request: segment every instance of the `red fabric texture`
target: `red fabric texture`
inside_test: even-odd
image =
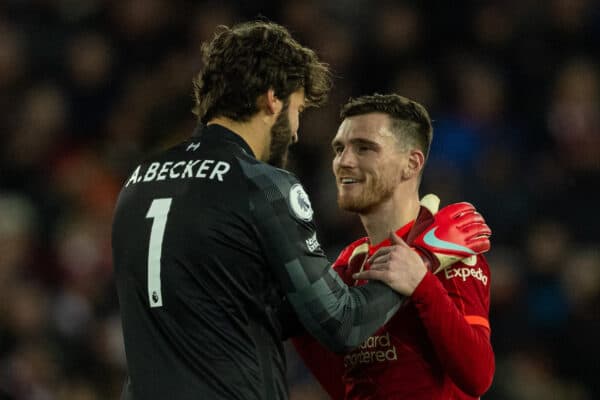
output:
[[[370,399],[477,399],[491,386],[495,365],[488,320],[490,289],[490,272],[485,258],[479,255],[475,266],[458,263],[435,275],[428,272],[411,297],[407,299],[393,318],[358,348],[346,354],[340,355],[330,352],[309,336],[293,338],[293,343],[300,356],[316,378],[333,399],[357,400]],[[335,269],[348,285],[361,285],[363,281],[355,282],[350,276],[358,270],[349,271],[349,261],[357,247],[368,241],[366,237],[353,243],[343,250],[334,265]],[[390,245],[388,240],[376,246],[369,246],[369,256],[380,247]],[[404,237],[410,228],[410,224],[396,231],[399,236]],[[370,268],[365,262],[364,269]]]

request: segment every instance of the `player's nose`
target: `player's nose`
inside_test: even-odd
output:
[[[338,156],[337,159],[339,167],[344,168],[351,168],[356,167],[356,157],[355,157],[353,152],[349,147],[345,147]]]

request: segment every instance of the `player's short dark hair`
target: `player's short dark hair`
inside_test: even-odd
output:
[[[258,112],[257,98],[272,88],[279,99],[285,100],[295,91],[301,88],[305,89],[306,107],[318,106],[324,103],[331,88],[331,75],[327,65],[319,61],[314,51],[301,45],[293,38],[285,27],[271,22],[261,21],[244,22],[233,27],[219,26],[212,41],[203,44],[202,49],[203,67],[194,80],[195,113],[203,123],[219,115],[237,121],[245,121]]]
[[[391,129],[401,144],[418,147],[427,159],[429,152],[433,136],[432,123],[428,112],[421,104],[402,96],[395,94],[376,94],[352,98],[342,107],[340,114],[342,119],[353,116],[374,113],[383,113],[389,115],[391,122]]]

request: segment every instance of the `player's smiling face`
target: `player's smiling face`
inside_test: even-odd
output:
[[[396,187],[401,181],[400,171],[407,158],[390,129],[390,119],[387,114],[379,113],[370,113],[346,118],[340,126],[332,144],[334,153],[333,166],[338,192],[338,204],[341,209],[362,214],[367,213],[383,202],[390,199]]]

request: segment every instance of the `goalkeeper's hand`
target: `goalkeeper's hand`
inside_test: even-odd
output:
[[[487,252],[490,248],[490,241],[491,231],[484,219],[470,203],[462,202],[449,205],[438,211],[440,199],[435,195],[429,194],[422,199],[419,213],[411,230],[408,234],[406,242],[418,252],[428,268],[435,274],[460,260],[469,265],[474,265],[477,255]]]

